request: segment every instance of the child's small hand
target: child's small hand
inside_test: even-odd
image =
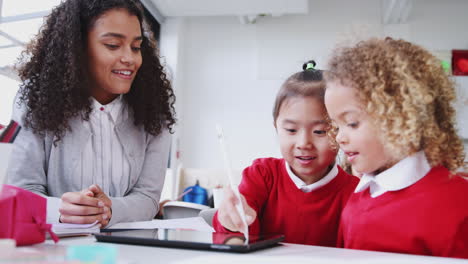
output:
[[[245,229],[243,223],[242,218],[237,210],[236,205],[239,201],[235,194],[229,186],[224,189],[224,200],[221,205],[218,211],[218,219],[223,226],[229,230],[235,232],[241,231]],[[250,207],[247,203],[244,196],[242,194],[240,195],[246,218],[247,225],[252,224],[256,218],[257,214],[255,210]]]

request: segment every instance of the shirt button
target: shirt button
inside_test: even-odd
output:
[[[104,111],[104,107],[100,107],[100,110],[103,111]]]

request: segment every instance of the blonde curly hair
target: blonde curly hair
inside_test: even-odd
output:
[[[439,60],[422,47],[403,40],[395,40],[391,38],[381,39],[373,39],[362,41],[352,47],[337,48],[329,62],[329,70],[324,73],[327,81],[336,81],[356,89],[359,98],[364,104],[364,109],[373,119],[379,129],[387,147],[401,157],[407,156],[423,150],[431,166],[443,165],[452,172],[462,168],[466,169],[463,143],[455,128],[455,111],[452,105],[456,97],[454,88],[455,84],[444,71]]]

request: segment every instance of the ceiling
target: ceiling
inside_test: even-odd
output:
[[[222,0],[140,0],[145,5],[161,24],[166,17],[182,17],[205,16],[238,16],[241,20],[241,22],[252,23],[255,18],[260,15],[266,15],[279,16],[289,14],[307,14],[309,7],[309,0],[303,0]]]
[[[171,17],[217,16],[238,16],[241,23],[254,23],[256,18],[261,15],[265,15],[278,16],[292,14],[308,14],[309,8],[313,8],[313,2],[319,0],[223,0],[140,0],[159,22],[163,23],[166,18]],[[413,0],[380,0],[382,8],[382,24],[402,24],[407,22],[413,6]]]
[[[163,16],[168,17],[193,16],[218,16],[241,15],[270,14],[306,14],[308,11],[308,0],[234,0],[236,1],[228,0],[150,0],[146,2],[150,2],[156,6]]]
[[[196,0],[140,0],[155,18],[162,24],[167,17],[221,16],[236,16],[242,24],[253,24],[258,17],[266,15],[275,16],[305,14],[309,13],[309,8],[313,8],[313,3],[320,0]],[[12,78],[12,70],[10,66],[24,46],[37,31],[42,22],[42,17],[48,14],[53,6],[57,5],[62,0],[42,0],[38,1],[20,0],[0,0],[0,74]],[[406,23],[410,15],[414,0],[380,0],[382,7],[382,23],[387,24],[399,24]]]

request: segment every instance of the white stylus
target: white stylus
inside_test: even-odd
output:
[[[216,127],[218,138],[223,155],[225,166],[229,180],[230,184],[232,190],[238,199],[240,203],[236,204],[236,208],[238,212],[242,219],[245,228],[243,233],[245,237],[245,244],[248,244],[249,238],[249,234],[248,227],[245,214],[240,195],[238,188],[238,187],[235,183],[233,178],[231,166],[228,156],[228,154],[226,146],[226,140],[225,140],[223,131],[220,125],[217,124]]]

